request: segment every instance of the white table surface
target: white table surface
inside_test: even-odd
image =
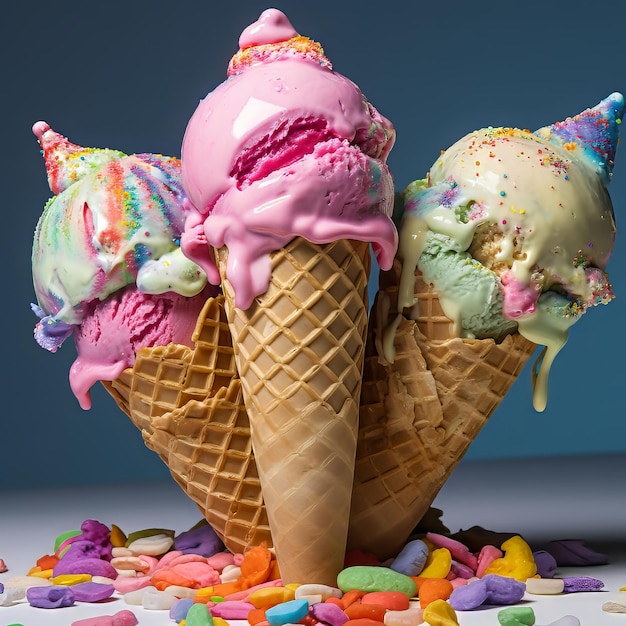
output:
[[[537,625],[544,626],[566,615],[576,615],[584,626],[626,626],[626,614],[609,614],[600,609],[603,603],[619,595],[626,600],[626,593],[618,590],[626,585],[626,455],[606,455],[602,457],[562,458],[461,463],[433,504],[444,511],[442,520],[452,533],[476,525],[492,531],[520,533],[535,549],[541,549],[549,540],[584,539],[593,549],[610,555],[610,564],[602,566],[559,568],[557,576],[593,576],[605,582],[604,591],[552,596],[525,595],[524,604],[533,608]],[[20,492],[0,492],[0,555],[10,570],[0,576],[0,582],[14,575],[25,575],[39,557],[52,552],[55,537],[65,531],[79,528],[84,519],[95,519],[107,525],[116,524],[127,533],[150,527],[170,528],[178,533],[191,528],[201,517],[196,507],[172,481],[164,484],[120,486]],[[57,610],[34,609],[24,602],[8,607],[0,607],[0,626],[19,624],[26,626],[69,626],[73,621],[99,615],[111,615],[123,609],[134,610],[141,626],[155,626],[173,624],[166,611],[150,611],[125,604],[122,598],[98,604],[83,603]],[[498,626],[497,613],[500,607],[457,613],[461,626]]]

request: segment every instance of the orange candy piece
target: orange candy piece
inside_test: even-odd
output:
[[[370,619],[381,622],[384,620],[384,616],[387,610],[385,606],[378,604],[369,603],[364,603],[361,601],[355,601],[343,610],[350,620],[366,619]]]
[[[265,609],[261,608],[256,608],[249,611],[247,619],[248,623],[252,626],[256,626],[256,625],[261,623],[267,621]]]
[[[449,580],[441,578],[429,578],[423,580],[419,588],[419,595],[420,607],[424,609],[433,602],[437,600],[448,600],[453,590],[453,585]]]
[[[342,625],[344,626],[380,626],[385,623],[381,619],[381,621],[369,618],[358,618],[349,620]]]
[[[393,591],[378,591],[366,593],[361,599],[363,604],[376,604],[384,606],[387,610],[405,610],[409,608],[409,598],[405,593]]]
[[[254,547],[247,551],[243,556],[243,561],[240,566],[241,574],[238,580],[242,589],[246,589],[270,580],[273,573],[277,570],[272,561],[276,562],[271,552],[267,548],[265,543],[261,545]]]

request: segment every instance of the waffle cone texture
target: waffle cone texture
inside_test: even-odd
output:
[[[451,337],[452,323],[443,314],[435,292],[415,273],[416,306],[402,315],[394,336],[395,358],[391,364],[382,357],[382,337],[386,326],[395,318],[399,272],[398,260],[391,271],[380,273],[380,288],[370,314],[364,358],[357,442],[347,547],[369,551],[383,559],[398,553],[471,443],[500,402],[536,347],[516,333],[498,344],[491,340],[468,340]],[[142,432],[147,445],[160,455],[183,490],[188,494],[231,551],[240,552],[263,541],[271,546],[273,541],[251,441],[250,426],[222,296],[208,301],[199,318],[194,336],[195,350],[176,345],[140,350],[135,365],[111,383],[103,383],[122,409]],[[327,519],[309,520],[308,532],[314,537],[327,530]],[[275,467],[277,485],[283,488],[290,478]],[[269,366],[256,374],[256,387],[270,370]],[[294,270],[285,267],[287,277]]]
[[[263,542],[271,546],[271,536],[250,439],[249,421],[243,401],[241,382],[237,374],[231,338],[225,315],[223,296],[207,300],[198,318],[193,338],[195,349],[173,343],[164,347],[144,348],[137,353],[134,366],[124,371],[117,380],[102,383],[118,404],[142,433],[146,446],[158,454],[168,467],[174,479],[193,501],[230,551],[238,553]]]
[[[235,307],[233,290],[227,276],[228,249],[222,248],[217,254],[237,367],[242,383],[244,400],[250,420],[252,443],[283,583],[313,582],[334,585],[344,562],[358,432],[359,404],[368,316],[367,289],[371,259],[368,244],[344,239],[320,246],[298,236],[285,247],[271,254],[272,269],[269,287],[247,310]]]
[[[517,333],[508,336],[499,344],[491,339],[476,340],[453,337],[453,323],[444,315],[432,286],[424,282],[418,270],[415,275],[415,306],[398,317],[396,312],[400,265],[397,259],[391,271],[380,273],[380,288],[371,312],[360,413],[359,437],[350,523],[349,547],[369,551],[384,559],[398,553],[480,431],[515,381],[536,346]],[[394,337],[395,359],[390,363],[383,356],[385,330],[392,321],[397,325]]]

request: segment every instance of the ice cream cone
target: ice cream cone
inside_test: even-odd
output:
[[[218,250],[218,259],[237,364],[250,421],[253,447],[281,575],[284,582],[314,582],[336,585],[336,575],[343,567],[346,544],[358,429],[358,412],[368,313],[367,286],[370,264],[369,244],[342,239],[325,245],[314,244],[298,236],[286,246],[271,254],[272,268],[269,288],[245,311],[234,306],[234,294],[226,273],[228,249]]]
[[[194,349],[174,344],[162,347],[144,348],[138,352],[134,366],[126,370],[113,382],[102,382],[121,408],[141,431],[147,446],[158,454],[168,467],[174,479],[197,505],[204,516],[232,552],[243,552],[246,548],[265,542],[271,546],[271,538],[251,445],[249,423],[241,392],[241,385],[235,366],[233,349],[223,304],[223,296],[208,299],[199,317],[193,337]]]
[[[397,554],[479,432],[507,392],[536,346],[518,334],[509,335],[499,344],[490,339],[478,340],[463,339],[453,336],[451,322],[443,315],[437,296],[416,270],[415,289],[416,305],[396,320],[396,332],[391,336],[395,349],[395,359],[390,363],[382,356],[385,330],[395,318],[399,275],[399,260],[393,269],[380,274],[380,289],[371,313],[361,407],[358,445],[348,547],[369,551],[384,559]]]

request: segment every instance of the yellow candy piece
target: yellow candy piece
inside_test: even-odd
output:
[[[198,588],[195,595],[201,597],[210,597],[214,595],[214,588],[213,586],[210,586],[206,587]]]
[[[125,547],[127,540],[127,536],[119,527],[112,523],[111,527],[111,531],[110,540],[113,547]]]
[[[424,609],[423,616],[424,621],[431,626],[460,626],[456,614],[456,613],[452,607],[447,601],[439,599],[432,602]]]
[[[519,536],[514,536],[504,542],[501,546],[504,556],[493,561],[485,570],[485,574],[494,574],[510,577],[522,582],[536,575],[537,571],[537,567],[530,546]]]
[[[43,570],[39,567],[35,567],[28,571],[27,575],[39,578],[48,579],[52,577],[53,573],[53,569],[49,569]]]
[[[70,586],[75,585],[80,583],[89,582],[92,580],[92,576],[88,574],[63,574],[51,578],[51,582],[55,585],[59,585]]]
[[[267,587],[254,590],[248,597],[247,601],[254,605],[258,609],[266,609],[284,602],[285,602],[295,599],[295,590],[283,587]]]
[[[212,620],[214,626],[230,626],[229,622],[222,618],[218,617],[213,617]],[[184,626],[183,622],[179,623],[183,626]]]
[[[446,548],[438,548],[429,552],[423,569],[419,576],[423,578],[446,578],[446,577],[450,571],[452,560],[450,551]]]

